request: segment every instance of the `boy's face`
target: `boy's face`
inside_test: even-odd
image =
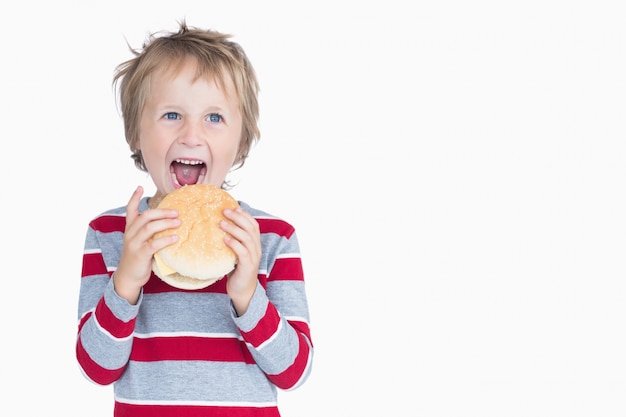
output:
[[[239,110],[239,102],[232,83],[229,79],[224,81],[225,92],[212,79],[202,78],[195,79],[196,73],[196,62],[188,59],[178,71],[158,72],[153,75],[140,121],[139,138],[139,146],[149,173],[157,189],[157,195],[164,195],[175,189],[187,184],[203,183],[221,186],[234,162],[239,145],[242,131],[242,116]]]

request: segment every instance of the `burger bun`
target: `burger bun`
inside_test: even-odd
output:
[[[153,272],[163,281],[174,287],[189,290],[202,289],[223,278],[235,268],[237,261],[235,253],[225,244],[224,240],[227,234],[220,227],[220,222],[226,219],[223,214],[225,209],[236,210],[239,206],[238,202],[226,191],[210,184],[195,184],[181,187],[167,194],[159,203],[157,207],[177,210],[181,222],[179,227],[158,232],[154,235],[154,239],[174,234],[178,235],[178,241],[160,250],[154,255],[152,265]]]

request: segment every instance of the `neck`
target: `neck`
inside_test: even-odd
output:
[[[155,209],[164,197],[164,195],[157,192],[155,195],[150,198],[149,197],[148,204],[151,209]]]

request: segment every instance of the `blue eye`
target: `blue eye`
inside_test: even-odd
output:
[[[164,117],[165,118],[169,120],[175,120],[179,119],[179,114],[174,112],[169,112],[165,114]]]
[[[222,116],[216,113],[212,113],[214,114],[210,114],[209,118],[210,122],[217,123],[223,120]]]

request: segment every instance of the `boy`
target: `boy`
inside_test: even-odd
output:
[[[137,167],[149,174],[156,187],[155,196],[145,198],[139,186],[125,206],[106,211],[91,221],[87,230],[78,307],[77,361],[85,377],[98,385],[114,384],[114,416],[278,416],[277,389],[295,389],[309,377],[313,354],[299,245],[292,225],[239,201],[240,209],[223,213],[229,221],[220,225],[229,236],[226,241],[239,260],[233,272],[205,289],[192,291],[171,287],[151,272],[153,254],[176,240],[176,236],[152,240],[153,234],[179,225],[176,211],[155,208],[166,193],[187,184],[206,183],[227,188],[227,172],[243,164],[254,141],[258,140],[258,88],[256,75],[244,51],[224,33],[188,27],[183,20],[177,32],[152,34],[140,50],[133,50],[135,57],[119,65],[113,81],[118,89],[127,140]]]

